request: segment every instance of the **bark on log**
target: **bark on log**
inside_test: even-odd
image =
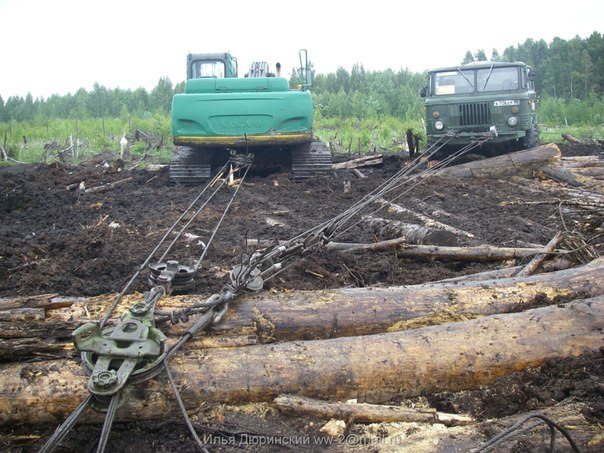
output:
[[[387,206],[389,211],[400,213],[406,213],[411,215],[419,220],[427,227],[445,230],[453,234],[470,238],[476,237],[472,233],[456,228],[433,219],[429,217],[394,203],[388,201],[384,199],[379,199],[375,201],[382,206]]]
[[[56,293],[45,294],[32,296],[28,296],[6,297],[0,298],[0,310],[6,310],[22,308],[33,308],[48,307],[51,303],[58,308],[62,306],[69,306],[72,302],[66,303],[61,301],[57,305],[57,300],[60,296]]]
[[[560,161],[561,154],[559,148],[554,143],[525,150],[477,161],[470,162],[440,170],[436,174],[442,177],[465,178],[475,177],[476,178],[490,178],[499,179],[505,177],[515,176],[533,177],[534,171],[541,170],[544,166],[548,166],[554,165]]]
[[[408,244],[445,245],[454,246],[458,244],[456,235],[448,231],[423,227],[419,225],[393,220],[385,219],[368,215],[362,217],[361,224],[366,226],[382,236],[388,238],[392,238],[405,237]]]
[[[541,365],[547,360],[578,355],[598,350],[603,343],[604,315],[604,296],[594,299],[535,309],[520,313],[490,316],[468,321],[363,337],[346,337],[328,340],[295,342],[239,348],[189,351],[178,356],[170,363],[188,409],[198,408],[201,403],[242,403],[252,401],[270,401],[280,394],[293,393],[315,398],[343,400],[355,398],[361,402],[380,403],[398,396],[415,396],[425,392],[456,391],[475,388],[490,383],[507,373]],[[86,379],[79,363],[73,360],[56,360],[47,362],[8,364],[0,366],[0,424],[17,423],[41,423],[62,421],[86,395]],[[163,419],[179,414],[165,377],[161,376],[136,386],[130,391],[128,399],[118,411],[118,419]],[[99,415],[89,413],[85,419],[99,421]]]
[[[440,423],[449,426],[467,425],[476,421],[472,418],[466,415],[453,414],[427,409],[412,409],[399,406],[333,402],[308,398],[295,395],[279,395],[273,402],[280,411],[287,414],[302,415],[309,415],[317,418],[351,420],[355,423],[407,422]]]
[[[198,336],[188,344],[188,348],[205,348],[234,347],[279,341],[319,339],[390,332],[524,309],[561,298],[568,300],[579,297],[592,297],[604,294],[604,257],[585,266],[522,278],[508,278],[492,280],[435,283],[402,287],[378,288],[353,288],[318,291],[306,291],[267,293],[245,296],[233,303],[221,323],[213,327],[211,336]],[[0,359],[7,361],[28,357],[71,356],[75,354],[71,339],[71,332],[84,322],[100,319],[114,299],[111,295],[85,299],[75,299],[69,307],[50,309],[55,304],[51,298],[47,305],[45,321],[34,322],[0,321]],[[162,309],[172,309],[200,301],[200,296],[181,296],[161,299],[158,305]],[[185,324],[161,326],[163,331],[171,338],[181,335],[195,320]],[[115,316],[141,298],[130,294],[120,306]]]

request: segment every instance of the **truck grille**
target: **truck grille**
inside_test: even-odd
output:
[[[460,104],[459,106],[460,126],[481,125],[490,124],[491,121],[490,116],[489,103],[471,103],[469,104]]]

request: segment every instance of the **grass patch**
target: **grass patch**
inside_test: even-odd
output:
[[[421,120],[414,121],[404,120],[394,117],[383,117],[368,119],[342,118],[319,118],[315,120],[315,135],[325,142],[329,143],[332,151],[341,154],[351,153],[358,154],[365,154],[371,152],[396,152],[401,150],[406,142],[406,129],[413,129],[414,133],[419,133],[425,144],[425,132]]]
[[[604,139],[604,125],[598,126],[549,126],[542,124],[539,128],[539,135],[541,143],[558,143],[565,142],[561,134],[569,134],[583,141],[588,141],[593,140]]]
[[[110,118],[89,118],[80,120],[70,119],[46,119],[42,121],[31,121],[0,123],[0,137],[3,141],[8,156],[21,162],[28,163],[49,162],[57,160],[60,152],[67,150],[64,155],[70,162],[77,163],[86,160],[99,153],[108,153],[117,156],[120,151],[120,139],[125,134],[129,141],[128,149],[134,157],[146,154],[147,144],[133,141],[134,132],[139,129],[160,140],[162,136],[164,145],[150,154],[153,162],[166,162],[170,160],[174,147],[171,143],[170,115],[148,114],[140,117]]]

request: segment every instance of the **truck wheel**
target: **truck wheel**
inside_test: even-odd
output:
[[[522,145],[523,149],[533,148],[539,145],[539,140],[538,135],[537,128],[535,124],[531,124],[530,129],[526,131],[526,135],[522,140]]]

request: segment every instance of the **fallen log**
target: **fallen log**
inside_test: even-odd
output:
[[[85,193],[101,193],[106,192],[112,190],[121,185],[133,180],[133,177],[128,177],[123,179],[110,183],[90,188],[84,190]]]
[[[488,441],[529,416],[530,412],[485,421],[476,424],[446,428],[421,425],[381,424],[379,432],[373,424],[358,442],[362,445],[382,445],[387,448],[380,448],[379,452],[390,452],[411,451],[415,453],[477,452]],[[591,422],[583,414],[590,409],[588,404],[569,399],[557,404],[538,411],[562,427],[570,434],[582,453],[599,453],[604,450],[604,439],[600,424]],[[498,452],[527,451],[551,451],[551,432],[548,426],[537,419],[531,419],[509,437],[496,444],[490,449],[481,451]],[[563,436],[557,433],[555,451],[572,451]],[[382,436],[376,438],[377,433]]]
[[[586,188],[579,189],[558,185],[553,187],[543,184],[539,185],[543,190],[548,192],[557,197],[565,196],[569,199],[564,202],[577,203],[597,203],[599,204],[604,203],[604,194],[599,192],[585,189]]]
[[[573,157],[562,157],[561,164],[563,168],[572,170],[576,169],[585,168],[599,168],[604,167],[604,159],[597,156],[575,156]]]
[[[436,246],[408,245],[406,236],[398,238],[371,243],[352,243],[330,242],[325,245],[326,250],[347,252],[372,251],[388,250],[399,246],[404,247],[397,250],[397,255],[402,255],[427,259],[470,261],[505,261],[511,259],[520,259],[543,252],[543,247],[499,247],[486,245],[471,247],[448,247]],[[274,241],[269,240],[247,239],[246,244],[251,247],[266,247],[275,245]],[[278,241],[277,245],[283,245],[287,241]],[[559,269],[564,269],[570,266],[564,266]]]
[[[431,218],[425,215],[409,209],[392,202],[383,199],[379,199],[375,201],[382,206],[387,206],[389,211],[409,214],[422,222],[426,226],[432,228],[441,229],[456,235],[471,238],[475,237],[472,233],[456,228]]]
[[[541,248],[525,248],[503,247],[497,247],[485,245],[472,247],[455,247],[422,245],[407,245],[399,247],[396,252],[398,256],[411,257],[432,260],[476,261],[492,261],[516,259],[523,258],[540,253]]]
[[[463,219],[460,219],[459,215],[455,215],[445,211],[439,208],[435,208],[431,205],[422,200],[417,198],[411,197],[409,199],[413,206],[417,206],[419,209],[423,209],[425,212],[429,212],[431,216],[436,217],[444,217],[456,219],[459,221],[463,221]],[[436,197],[436,191],[435,194]]]
[[[472,274],[440,280],[434,283],[473,281],[487,280],[508,278],[516,276],[524,267],[519,265],[520,266],[515,266],[498,269]],[[564,258],[557,258],[542,263],[540,267],[544,272],[553,272],[568,269],[577,264]]]
[[[604,323],[604,297],[535,309],[526,312],[489,316],[468,321],[376,335],[252,346],[241,348],[186,351],[170,362],[187,409],[193,409],[204,403],[243,403],[253,401],[271,401],[280,394],[294,393],[313,398],[344,400],[355,398],[361,402],[378,403],[400,396],[416,396],[425,392],[456,391],[475,388],[490,383],[507,373],[541,365],[547,360],[575,356],[597,350],[602,346]],[[86,397],[86,378],[79,363],[73,360],[52,360],[43,362],[7,364],[0,365],[0,424],[17,423],[58,423]],[[118,413],[118,419],[152,419],[178,416],[179,412],[163,375],[134,387]],[[99,414],[86,413],[85,420],[100,421]]]
[[[325,245],[328,250],[348,252],[356,252],[361,251],[365,252],[370,251],[375,251],[386,250],[398,247],[400,245],[406,244],[408,241],[408,237],[401,237],[372,243],[345,243],[331,242]]]
[[[438,171],[436,175],[448,178],[490,178],[499,179],[504,177],[521,176],[532,178],[535,172],[543,169],[544,166],[550,166],[554,165],[560,161],[561,154],[559,148],[554,143],[533,148],[477,161],[470,162],[446,168]]]
[[[602,167],[586,167],[568,170],[572,173],[576,175],[582,176],[593,177],[598,178],[604,176],[604,166]]]
[[[281,395],[274,399],[273,404],[283,413],[297,415],[307,415],[319,418],[348,420],[357,423],[406,422],[439,423],[449,426],[465,425],[476,422],[473,418],[466,415],[453,414],[440,412],[432,409],[413,409],[400,406],[333,402],[308,398],[295,395]]]
[[[353,174],[359,178],[359,179],[363,179],[367,177],[366,175],[359,170],[355,168],[353,169],[352,170]]]
[[[401,287],[379,288],[349,288],[319,291],[288,291],[244,296],[234,303],[222,322],[212,328],[211,335],[197,337],[187,345],[188,349],[233,347],[281,341],[319,339],[391,332],[477,317],[522,310],[539,304],[582,297],[593,297],[604,294],[604,257],[583,266],[522,278],[506,278],[491,280],[434,283]],[[81,324],[101,318],[114,299],[111,295],[74,299],[70,306],[59,309],[54,299],[49,299],[47,307],[38,302],[38,307],[47,309],[44,321],[0,321],[0,359],[7,361],[40,356],[71,356],[75,354],[71,340],[71,332]],[[179,308],[203,300],[198,296],[180,296],[161,299],[158,307],[163,310]],[[162,326],[162,330],[171,338],[177,337],[192,325],[193,319],[189,323]],[[140,295],[128,295],[116,315],[140,299]],[[63,305],[69,299],[62,299]]]
[[[346,169],[354,169],[362,167],[369,166],[379,165],[383,163],[383,158],[381,153],[376,155],[370,155],[346,161],[342,162],[335,163],[331,166],[333,170]]]
[[[541,169],[546,178],[550,179],[557,182],[562,182],[567,184],[573,187],[580,187],[583,185],[575,177],[572,173],[566,170],[559,168],[553,168],[549,166],[545,166]]]
[[[28,296],[6,297],[0,298],[0,310],[6,310],[22,308],[33,308],[48,307],[52,300],[54,304],[59,304],[59,306],[69,306],[72,302],[67,303],[67,305],[61,305],[61,299],[57,293],[49,293],[40,295]]]
[[[583,142],[572,135],[570,134],[563,133],[561,135],[563,139],[571,143],[582,144]]]
[[[361,224],[371,229],[382,237],[393,238],[404,237],[409,244],[444,245],[453,246],[459,244],[456,235],[448,231],[437,229],[424,227],[419,225],[367,215],[362,217]]]

